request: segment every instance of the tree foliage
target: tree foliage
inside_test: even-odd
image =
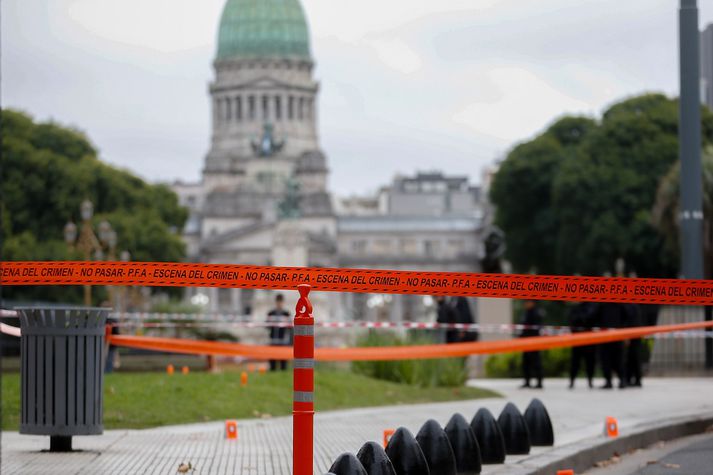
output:
[[[107,219],[116,231],[118,238],[117,251],[128,250],[134,260],[174,261],[184,257],[184,246],[178,233],[187,218],[187,211],[179,205],[176,195],[166,185],[151,185],[127,171],[118,169],[99,161],[96,149],[82,132],[53,123],[37,123],[29,116],[19,111],[2,110],[2,225],[3,229],[2,258],[6,260],[54,260],[80,257],[70,250],[64,241],[63,229],[68,220],[80,223],[79,206],[87,198],[94,203],[94,229],[101,220]],[[11,298],[33,298],[38,295],[44,300],[73,299],[76,294],[46,288],[40,294],[31,289],[5,289],[4,296]]]
[[[671,276],[676,274],[676,256],[667,250],[664,237],[653,224],[652,211],[659,183],[678,158],[678,102],[659,94],[648,94],[625,100],[610,107],[599,121],[578,117],[564,117],[531,141],[520,144],[509,153],[495,176],[490,196],[496,206],[496,222],[507,233],[508,257],[516,270],[524,272],[534,270],[543,273],[598,275],[612,270],[616,258],[623,257],[629,270],[643,276]],[[713,143],[713,114],[703,107],[702,119],[704,144]]]
[[[680,163],[676,162],[671,168],[661,182],[657,192],[655,205],[653,211],[653,223],[664,237],[667,250],[678,259],[680,252],[679,206],[680,200]],[[703,155],[703,210],[704,220],[703,224],[704,246],[704,270],[706,278],[713,278],[713,147],[708,147]]]
[[[535,269],[543,273],[553,273],[556,269],[556,256],[559,220],[553,207],[552,182],[565,161],[574,161],[580,144],[596,125],[593,120],[583,117],[565,117],[554,123],[541,135],[530,141],[517,145],[503,162],[494,179],[491,190],[491,199],[496,205],[496,223],[507,233],[507,257],[519,270],[528,271]]]

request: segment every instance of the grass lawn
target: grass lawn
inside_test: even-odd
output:
[[[269,417],[290,414],[292,399],[292,371],[265,374],[251,373],[247,387],[241,387],[239,373],[229,372],[214,374],[203,372],[192,372],[187,375],[177,373],[172,376],[162,373],[113,373],[105,376],[104,429],[139,428],[237,418]],[[319,368],[315,373],[316,411],[322,411],[358,407],[471,399],[500,396],[492,391],[476,388],[423,388],[377,380],[343,370]],[[20,378],[18,373],[4,373],[2,377],[2,429],[17,431],[19,426],[20,402]]]

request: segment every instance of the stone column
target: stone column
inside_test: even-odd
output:
[[[234,97],[235,105],[235,117],[236,121],[241,122],[244,120],[244,113],[243,108],[244,110],[243,102],[244,104],[244,100],[243,95],[239,94]]]
[[[397,323],[403,321],[403,295],[397,294],[392,294],[392,299],[389,318],[390,322]]]
[[[212,114],[213,126],[216,127],[220,122],[220,101],[219,99],[214,97],[212,103]]]
[[[231,289],[231,305],[233,312],[238,315],[242,315],[243,311],[242,306],[241,289],[233,288],[235,289]]]
[[[215,313],[219,311],[219,307],[218,288],[215,287],[207,288],[209,297],[209,307],[210,311]]]

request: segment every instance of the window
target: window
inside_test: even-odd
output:
[[[235,117],[237,121],[241,121],[242,119],[242,100],[240,96],[235,97]]]
[[[232,293],[233,289],[229,288],[218,288],[218,304],[221,309],[229,309],[232,305]]]
[[[275,173],[268,171],[259,171],[256,176],[258,183],[271,187],[275,181]]]
[[[428,240],[424,241],[424,250],[426,255],[429,256],[434,256],[438,254],[440,249],[439,242],[434,240]]]
[[[391,240],[387,239],[377,239],[374,243],[375,253],[380,254],[387,254],[392,251]]]
[[[255,120],[256,116],[256,105],[255,96],[251,94],[248,98],[248,107],[249,109],[248,116],[250,120]]]
[[[451,254],[457,256],[463,253],[465,248],[465,244],[463,240],[459,239],[453,239],[448,242]]]
[[[288,103],[288,119],[293,121],[294,117],[294,98],[293,96],[289,96]]]
[[[366,252],[367,242],[366,240],[354,240],[356,241],[352,241],[352,249],[354,253],[359,254],[363,254]]]
[[[267,95],[263,95],[265,96],[262,96],[262,117],[265,121],[269,119],[269,98]]]
[[[416,239],[411,238],[406,238],[401,240],[400,245],[400,249],[402,254],[415,254],[418,252]]]
[[[225,102],[225,117],[226,121],[230,121],[231,119],[232,108],[231,99],[226,97]]]
[[[254,289],[241,289],[240,294],[243,307],[243,314],[248,316],[252,316],[253,305],[254,295]]]
[[[280,96],[275,96],[274,100],[275,108],[275,119],[277,120],[281,120],[282,116],[281,105],[281,100]]]

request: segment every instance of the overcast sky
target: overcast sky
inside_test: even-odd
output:
[[[559,115],[570,113],[598,114],[612,101],[649,90],[677,94],[677,0],[303,0],[310,26],[316,78],[322,83],[319,110],[321,143],[330,160],[332,190],[339,194],[370,191],[389,181],[394,174],[437,169],[479,178],[481,167],[507,152],[514,143],[532,136]],[[23,109],[41,120],[52,119],[84,129],[101,152],[101,158],[154,181],[198,180],[209,143],[210,120],[207,85],[211,78],[219,17],[225,0],[3,0],[2,5],[2,106]],[[701,1],[701,27],[713,21],[713,3]]]

